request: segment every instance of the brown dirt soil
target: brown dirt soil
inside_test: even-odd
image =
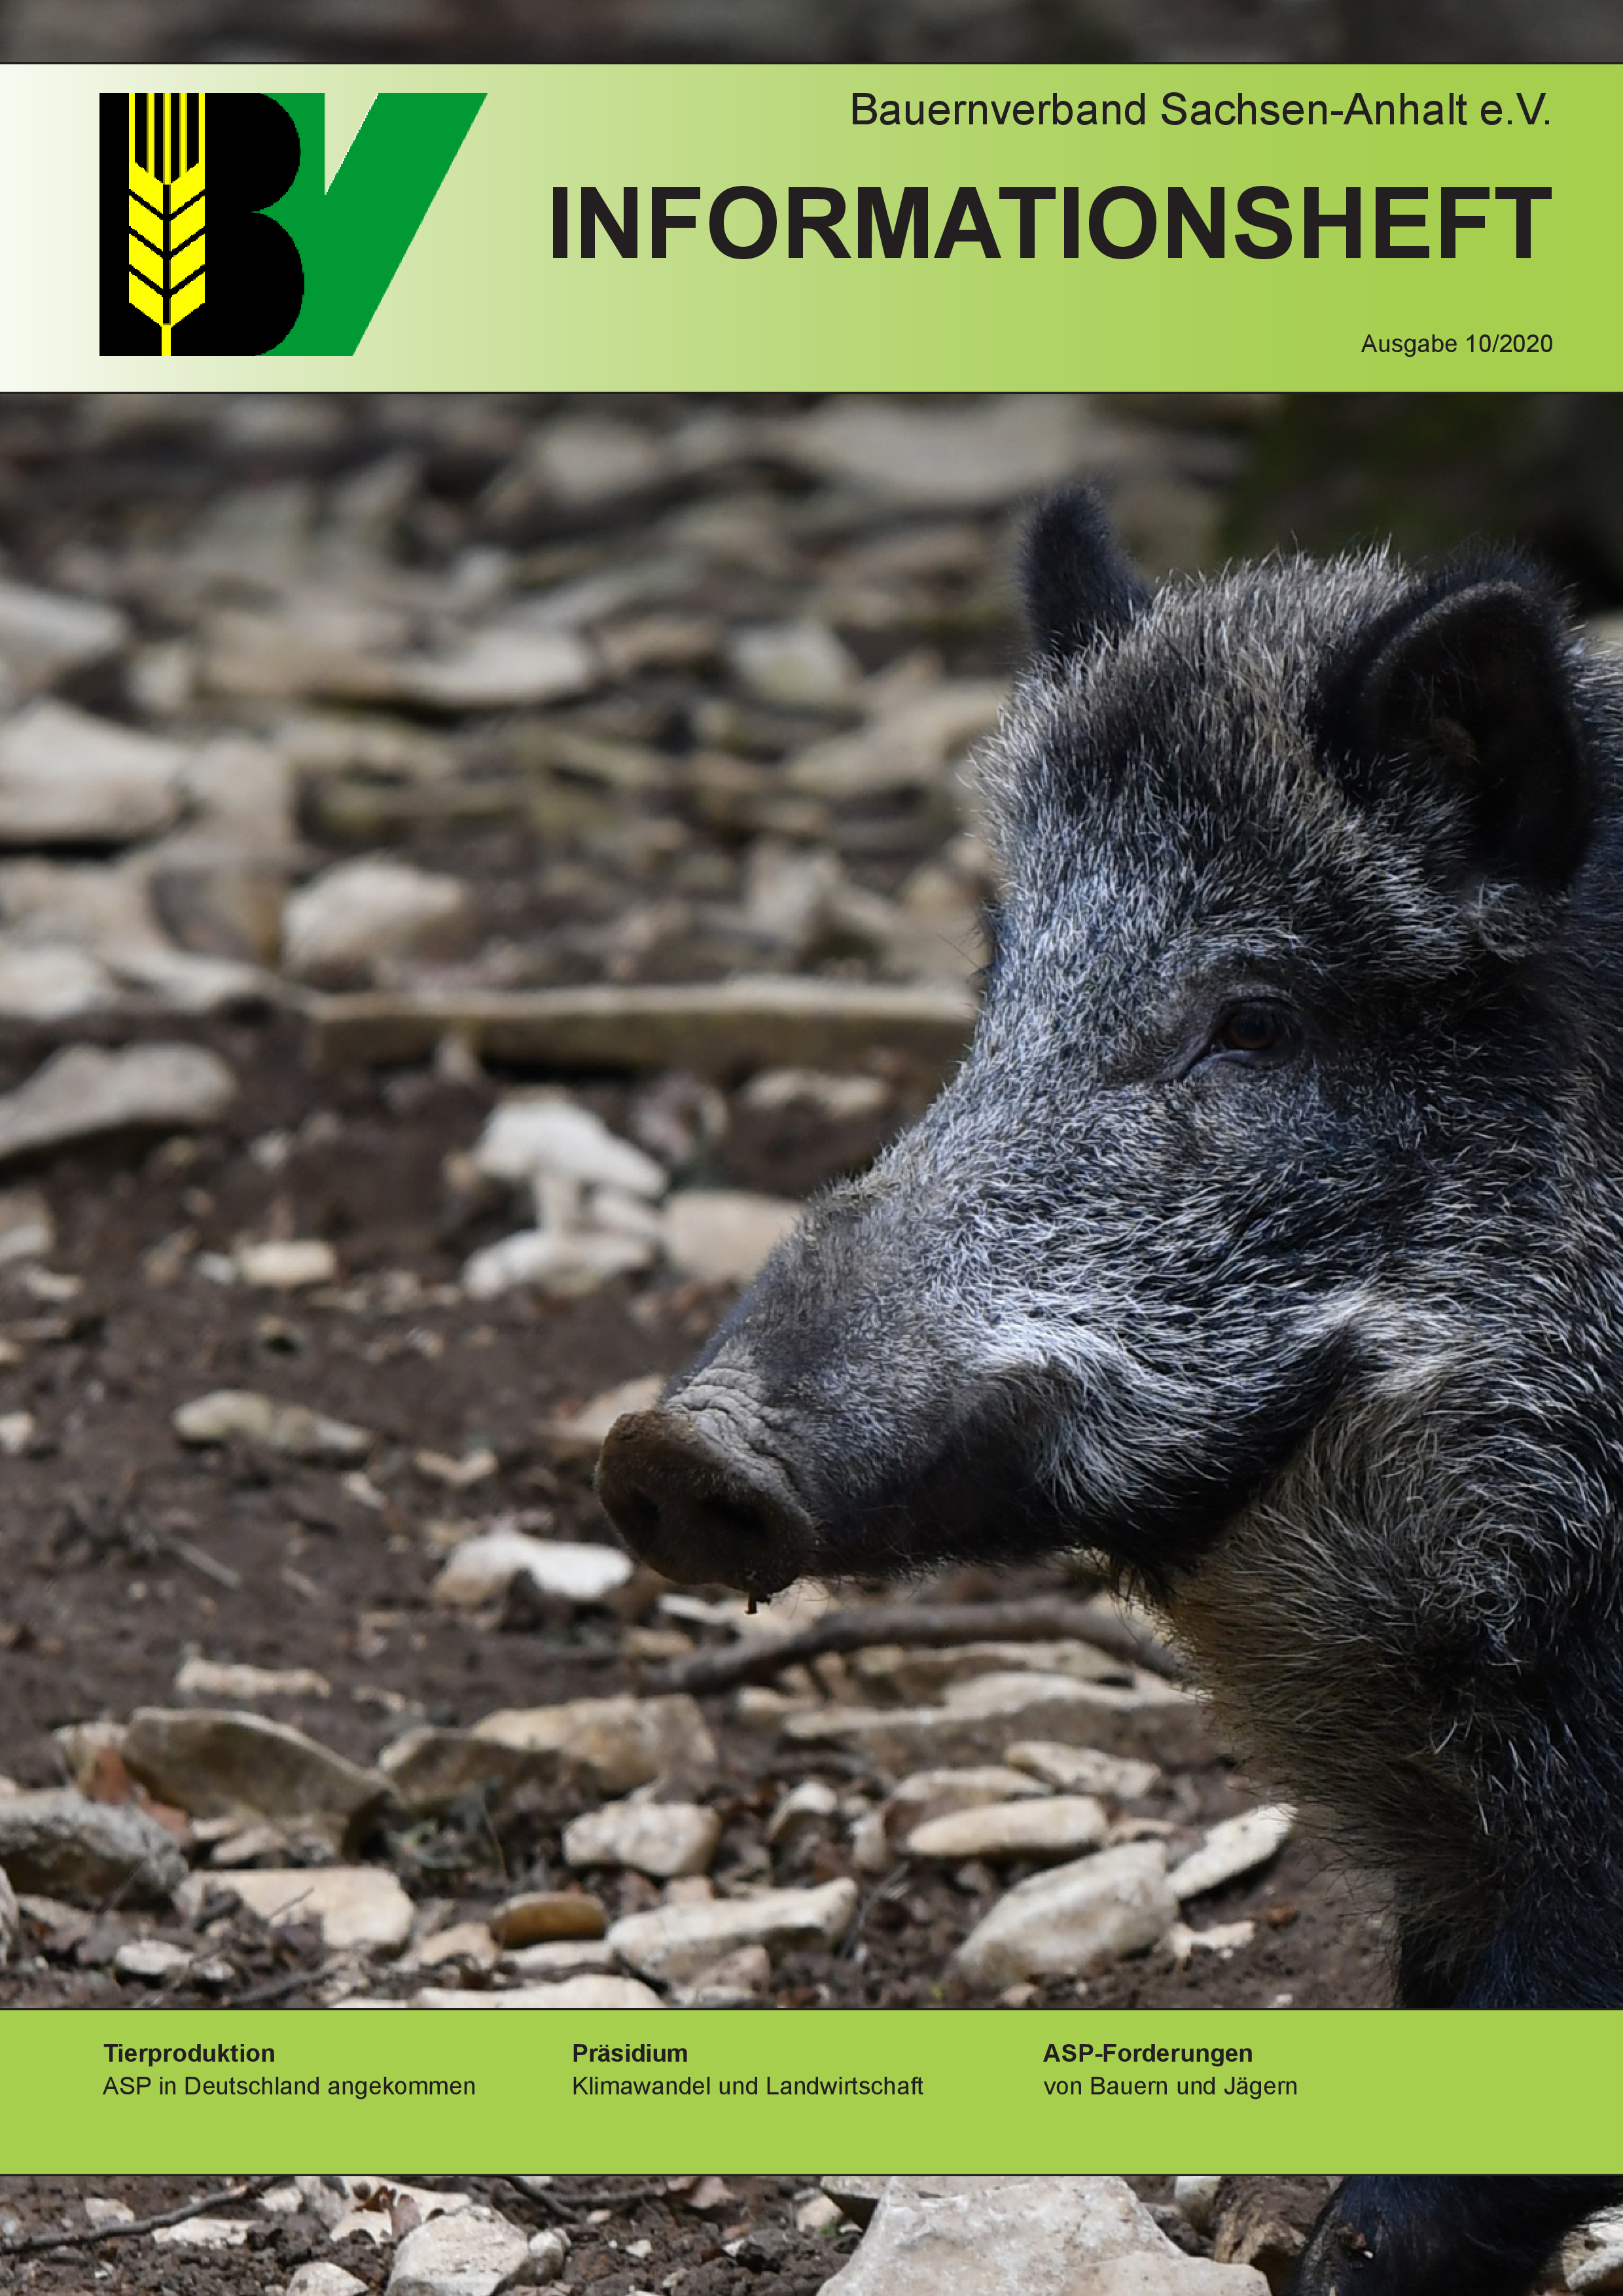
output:
[[[411,1719],[469,1724],[488,1710],[634,1687],[623,1643],[627,1615],[647,1614],[659,1583],[634,1582],[620,1610],[528,1619],[504,1632],[430,1607],[447,1521],[512,1511],[561,1538],[610,1539],[585,1466],[555,1464],[537,1423],[619,1380],[677,1366],[727,1301],[674,1281],[556,1304],[518,1293],[481,1303],[447,1288],[465,1252],[504,1225],[501,1212],[469,1218],[447,1201],[440,1165],[475,1136],[494,1087],[443,1083],[430,1070],[310,1079],[279,1023],[213,1031],[243,1085],[229,1129],[197,1139],[59,1154],[39,1176],[59,1228],[53,1269],[82,1280],[71,1300],[43,1304],[0,1272],[0,1329],[22,1358],[0,1374],[0,1412],[34,1414],[33,1439],[5,1468],[8,1504],[0,1530],[0,1768],[29,1786],[58,1781],[57,1726],[172,1702],[175,1671],[186,1654],[319,1671],[332,1696],[277,1701],[270,1711],[352,1758],[368,1761]],[[1165,1952],[1123,1963],[1090,1980],[1085,1997],[1102,2005],[1367,2005],[1387,1997],[1380,1924],[1295,1841],[1272,1867],[1201,1901],[1201,1923],[1258,1917],[1258,1941],[1229,1960],[1202,1951],[1180,1969]],[[789,1956],[771,1997],[781,2006],[939,2004],[946,1956],[991,1899],[992,1875],[976,1867],[876,1884],[842,1952]],[[375,1841],[415,1895],[477,1913],[512,1888],[562,1881],[558,1830],[575,1807],[538,1799],[489,1816],[471,1809]],[[170,1431],[170,1413],[201,1391],[258,1387],[376,1431],[366,1485],[247,1446],[187,1452]],[[186,1229],[208,1250],[245,1234],[325,1234],[339,1245],[346,1280],[332,1292],[283,1296],[164,1275],[161,1246]],[[717,1698],[705,1702],[722,1750],[728,1824],[716,1870],[761,1868],[761,1824],[785,1782],[839,1767],[739,1726]],[[107,1964],[123,1937],[152,1924],[114,1910],[88,1939],[0,1975],[0,2004],[87,2005],[131,2000]],[[738,1126],[722,1147],[718,1177],[752,1185],[804,1189],[875,1144]],[[243,1916],[228,1940],[243,1983],[225,1997],[306,2003],[299,1956],[320,1959],[308,1931],[268,1934]],[[1256,1796],[1217,1759],[1168,1779],[1134,1814],[1203,1824]],[[498,1455],[499,1473],[462,1496],[427,1482],[412,1462],[420,1447],[457,1455],[483,1444]],[[783,1880],[824,1880],[844,1865],[835,1836],[802,1838]],[[626,1874],[607,1890],[611,1911],[652,1902],[652,1885]],[[978,1586],[1021,1592],[1064,1583],[1059,1568]],[[611,1121],[624,1112],[624,1086],[584,1088]],[[199,2005],[209,1997],[184,1985],[138,1998]],[[1043,1988],[1036,2000],[1077,2001],[1070,1983]],[[0,1085],[33,1064],[20,1047]]]
[[[680,2296],[815,2296],[851,2254],[859,2235],[849,2223],[807,2232],[796,2227],[796,2206],[816,2191],[816,2180],[742,2177],[692,2195],[706,2204],[701,2216],[659,2179],[556,2177],[541,2196],[525,2194],[507,2177],[404,2177],[403,2181],[471,2194],[529,2232],[562,2223],[571,2237],[565,2277],[572,2287],[594,2296],[631,2296],[680,2272]],[[159,2245],[145,2236],[19,2259],[6,2284],[37,2296],[78,2296],[90,2278],[111,2296],[270,2296],[302,2262],[326,2258],[377,2290],[387,2279],[392,2251],[357,2234],[335,2245],[314,2215],[269,2216],[249,2201],[218,2211],[253,2222],[248,2242],[240,2248],[206,2252]],[[84,2229],[83,2200],[89,2195],[119,2201],[144,2218],[228,2187],[170,2177],[0,2177],[0,2238],[37,2237]],[[1225,2180],[1220,2208],[1245,2205],[1299,2227],[1310,2222],[1330,2191],[1329,2179],[1255,2177]],[[1173,2178],[1155,2175],[1128,2179],[1180,2244],[1195,2253],[1211,2253],[1169,2207]]]

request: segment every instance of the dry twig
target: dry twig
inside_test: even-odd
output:
[[[875,1604],[839,1611],[801,1631],[780,1637],[755,1636],[724,1649],[701,1651],[671,1664],[648,1678],[647,1688],[659,1692],[711,1692],[768,1680],[790,1667],[825,1654],[842,1653],[881,1644],[939,1647],[978,1640],[1038,1641],[1072,1639],[1086,1641],[1132,1664],[1176,1678],[1182,1670],[1176,1654],[1152,1635],[1105,1607],[1042,1597],[1030,1600],[941,1605]]]
[[[0,2244],[0,2254],[7,2258],[92,2245],[105,2240],[131,2238],[171,2226],[220,2208],[252,2199],[283,2179],[275,2175],[266,2175],[166,2211],[125,2224],[108,2225],[56,2235],[38,2235]]]

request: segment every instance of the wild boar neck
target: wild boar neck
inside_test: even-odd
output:
[[[1564,1431],[1536,1414],[1525,1439],[1508,1423],[1483,1429],[1481,1394],[1430,1392],[1353,1403],[1314,1435],[1290,1467],[1182,1579],[1169,1607],[1174,1626],[1231,1742],[1247,1761],[1317,1816],[1323,1830],[1359,1864],[1390,1876],[1405,1906],[1469,1952],[1484,1941],[1542,1859],[1616,1866],[1623,1843],[1623,1784],[1596,1718],[1615,1669],[1623,1541],[1618,1461],[1603,1456],[1574,1419]],[[1470,1421],[1478,1430],[1475,1447],[1450,1445]]]

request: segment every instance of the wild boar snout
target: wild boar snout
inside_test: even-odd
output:
[[[600,1501],[633,1552],[667,1577],[680,1582],[720,1581],[760,1596],[775,1593],[805,1573],[814,1532],[780,1465],[733,1438],[729,1423],[700,1425],[696,1414],[676,1404],[622,1416],[611,1430],[598,1464],[597,1489]]]

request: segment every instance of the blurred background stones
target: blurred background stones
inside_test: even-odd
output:
[[[6,0],[0,11],[0,60],[64,62],[300,61],[720,62],[927,62],[1609,61],[1623,56],[1623,28],[1608,0],[887,0],[874,7],[852,0],[282,0],[273,8],[264,0]]]

